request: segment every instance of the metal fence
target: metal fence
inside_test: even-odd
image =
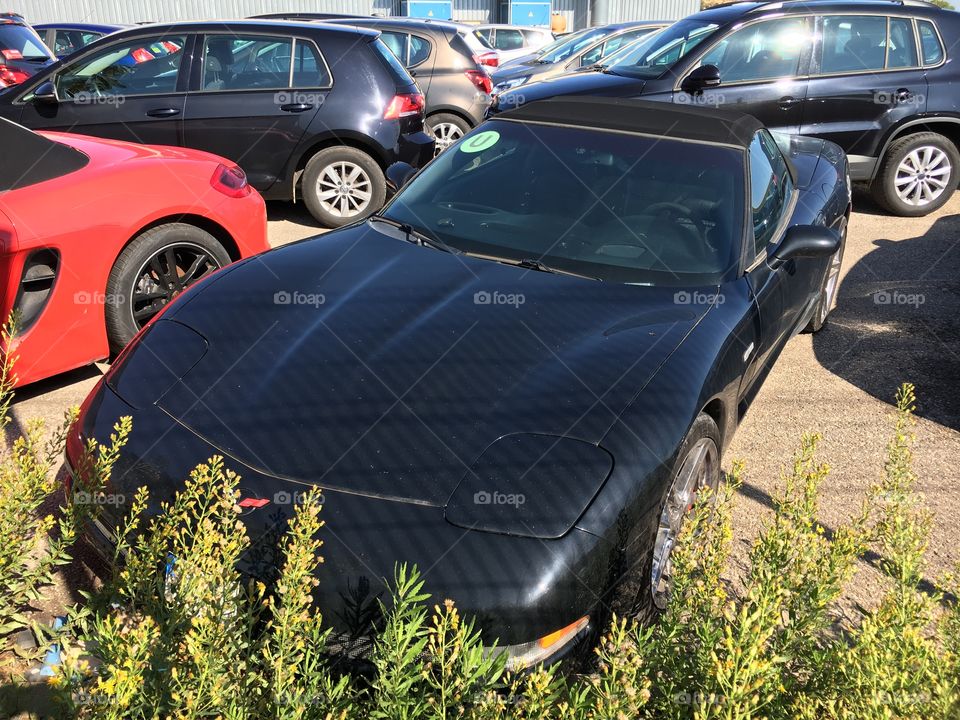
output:
[[[400,12],[399,0],[8,0],[4,8],[20,12],[34,23],[62,21],[116,23],[246,17],[251,15],[273,12],[331,12],[366,15],[373,14],[394,15]],[[611,0],[609,21],[649,19],[678,19],[699,9],[699,0]],[[454,19],[474,23],[498,21],[498,0],[453,0]],[[553,8],[566,17],[568,31],[589,24],[589,0],[553,0]]]

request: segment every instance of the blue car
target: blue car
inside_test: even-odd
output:
[[[62,59],[71,55],[100,38],[130,26],[113,24],[81,23],[46,23],[32,26],[47,46],[51,49],[58,59]]]

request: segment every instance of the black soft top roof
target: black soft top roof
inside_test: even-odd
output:
[[[757,119],[746,114],[694,105],[681,105],[649,101],[580,96],[560,96],[525,104],[497,115],[494,119],[559,123],[595,129],[606,129],[695,141],[748,147],[755,133],[764,127]]]
[[[88,157],[79,151],[66,145],[52,141],[24,127],[0,117],[0,145],[3,149],[3,160],[0,166],[0,192],[14,190],[62,176],[83,168],[89,161]]]

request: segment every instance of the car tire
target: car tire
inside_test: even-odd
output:
[[[847,230],[847,225],[845,221],[842,230],[840,246],[836,253],[830,257],[820,288],[820,294],[812,316],[804,330],[808,333],[816,333],[824,327],[835,303],[839,287],[839,278],[842,266],[842,262],[845,246]]]
[[[686,480],[695,480],[697,484],[695,491],[707,484],[716,492],[720,481],[720,461],[721,443],[719,430],[715,421],[702,411],[696,418],[680,445],[672,471],[670,485],[665,491],[659,507],[659,521],[654,533],[653,547],[645,555],[642,565],[643,573],[633,614],[642,622],[653,622],[665,609],[669,591],[669,555],[674,545],[664,542],[671,533],[674,543],[684,520],[696,499],[696,492],[678,505],[683,498],[683,493],[678,491],[678,484]],[[664,533],[668,516],[677,520],[670,533]],[[657,569],[661,570],[659,584],[655,580]],[[658,556],[658,551],[664,549],[666,553]],[[697,477],[696,472],[702,472],[703,477]]]
[[[185,289],[207,274],[228,264],[232,261],[227,249],[211,234],[193,225],[181,223],[171,223],[152,228],[135,237],[120,253],[111,270],[107,284],[105,310],[106,327],[111,353],[116,355],[164,305]],[[155,268],[167,271],[172,256],[177,276],[166,275],[170,281],[165,288],[160,281],[163,277]],[[184,283],[182,279],[188,271],[192,275]]]
[[[435,156],[457,141],[470,131],[471,125],[461,117],[450,113],[437,113],[427,117],[425,121],[425,128],[435,140]]]
[[[383,171],[371,156],[357,148],[342,146],[324,149],[314,155],[307,163],[302,177],[301,192],[308,209],[315,219],[325,227],[338,228],[361,220],[380,209],[386,200],[386,183]]]
[[[952,141],[942,135],[932,132],[920,132],[895,140],[890,146],[881,161],[879,170],[872,185],[872,196],[880,206],[892,214],[905,217],[924,216],[940,208],[950,199],[960,180],[960,154]],[[928,191],[932,195],[929,200],[925,197]]]

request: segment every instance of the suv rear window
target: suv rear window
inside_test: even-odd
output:
[[[918,20],[918,28],[919,32],[924,65],[934,65],[939,63],[943,60],[944,52],[939,36],[932,22],[925,20]]]
[[[413,84],[413,81],[396,56],[378,36],[370,45],[371,45],[387,67],[392,77],[399,87]]]

